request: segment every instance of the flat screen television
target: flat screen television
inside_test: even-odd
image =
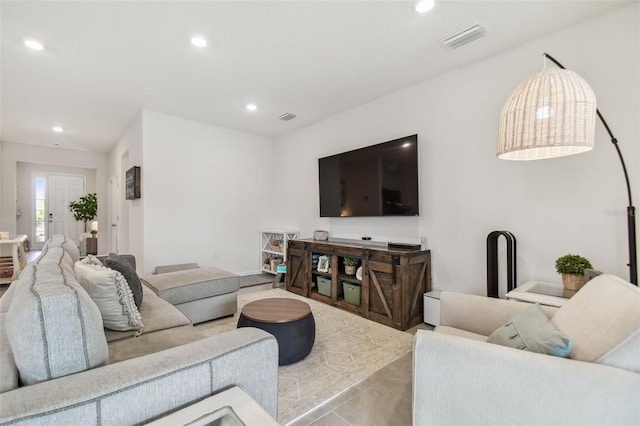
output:
[[[319,176],[320,217],[406,216],[419,216],[418,165],[418,139],[416,134],[390,141],[318,159]]]

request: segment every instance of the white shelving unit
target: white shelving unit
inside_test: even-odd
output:
[[[262,230],[260,234],[260,270],[267,273],[276,274],[276,262],[284,263],[286,259],[286,253],[289,239],[290,240],[299,238],[299,231]]]

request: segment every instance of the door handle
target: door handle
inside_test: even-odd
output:
[[[49,213],[49,223],[52,223],[53,221],[53,214],[51,213]]]

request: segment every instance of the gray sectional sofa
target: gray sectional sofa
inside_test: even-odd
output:
[[[235,385],[240,386],[275,418],[277,417],[278,345],[273,336],[261,330],[245,328],[210,337],[192,326],[188,318],[172,305],[143,285],[144,296],[139,310],[145,325],[141,332],[104,330],[97,306],[75,279],[73,265],[78,256],[77,246],[63,237],[55,236],[48,242],[39,258],[29,264],[0,300],[0,424],[105,424],[122,425],[143,423],[167,414]]]

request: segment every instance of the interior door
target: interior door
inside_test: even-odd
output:
[[[116,176],[111,177],[109,182],[110,186],[111,201],[110,218],[111,248],[110,252],[115,253],[119,253],[118,248],[119,206],[119,195],[120,193],[118,175],[114,175]]]
[[[75,201],[81,196],[85,195],[85,179],[83,176],[50,174],[48,177],[48,209],[49,224],[48,235],[62,234],[79,243],[81,233],[85,232],[83,222],[76,221],[68,207],[70,202]]]

